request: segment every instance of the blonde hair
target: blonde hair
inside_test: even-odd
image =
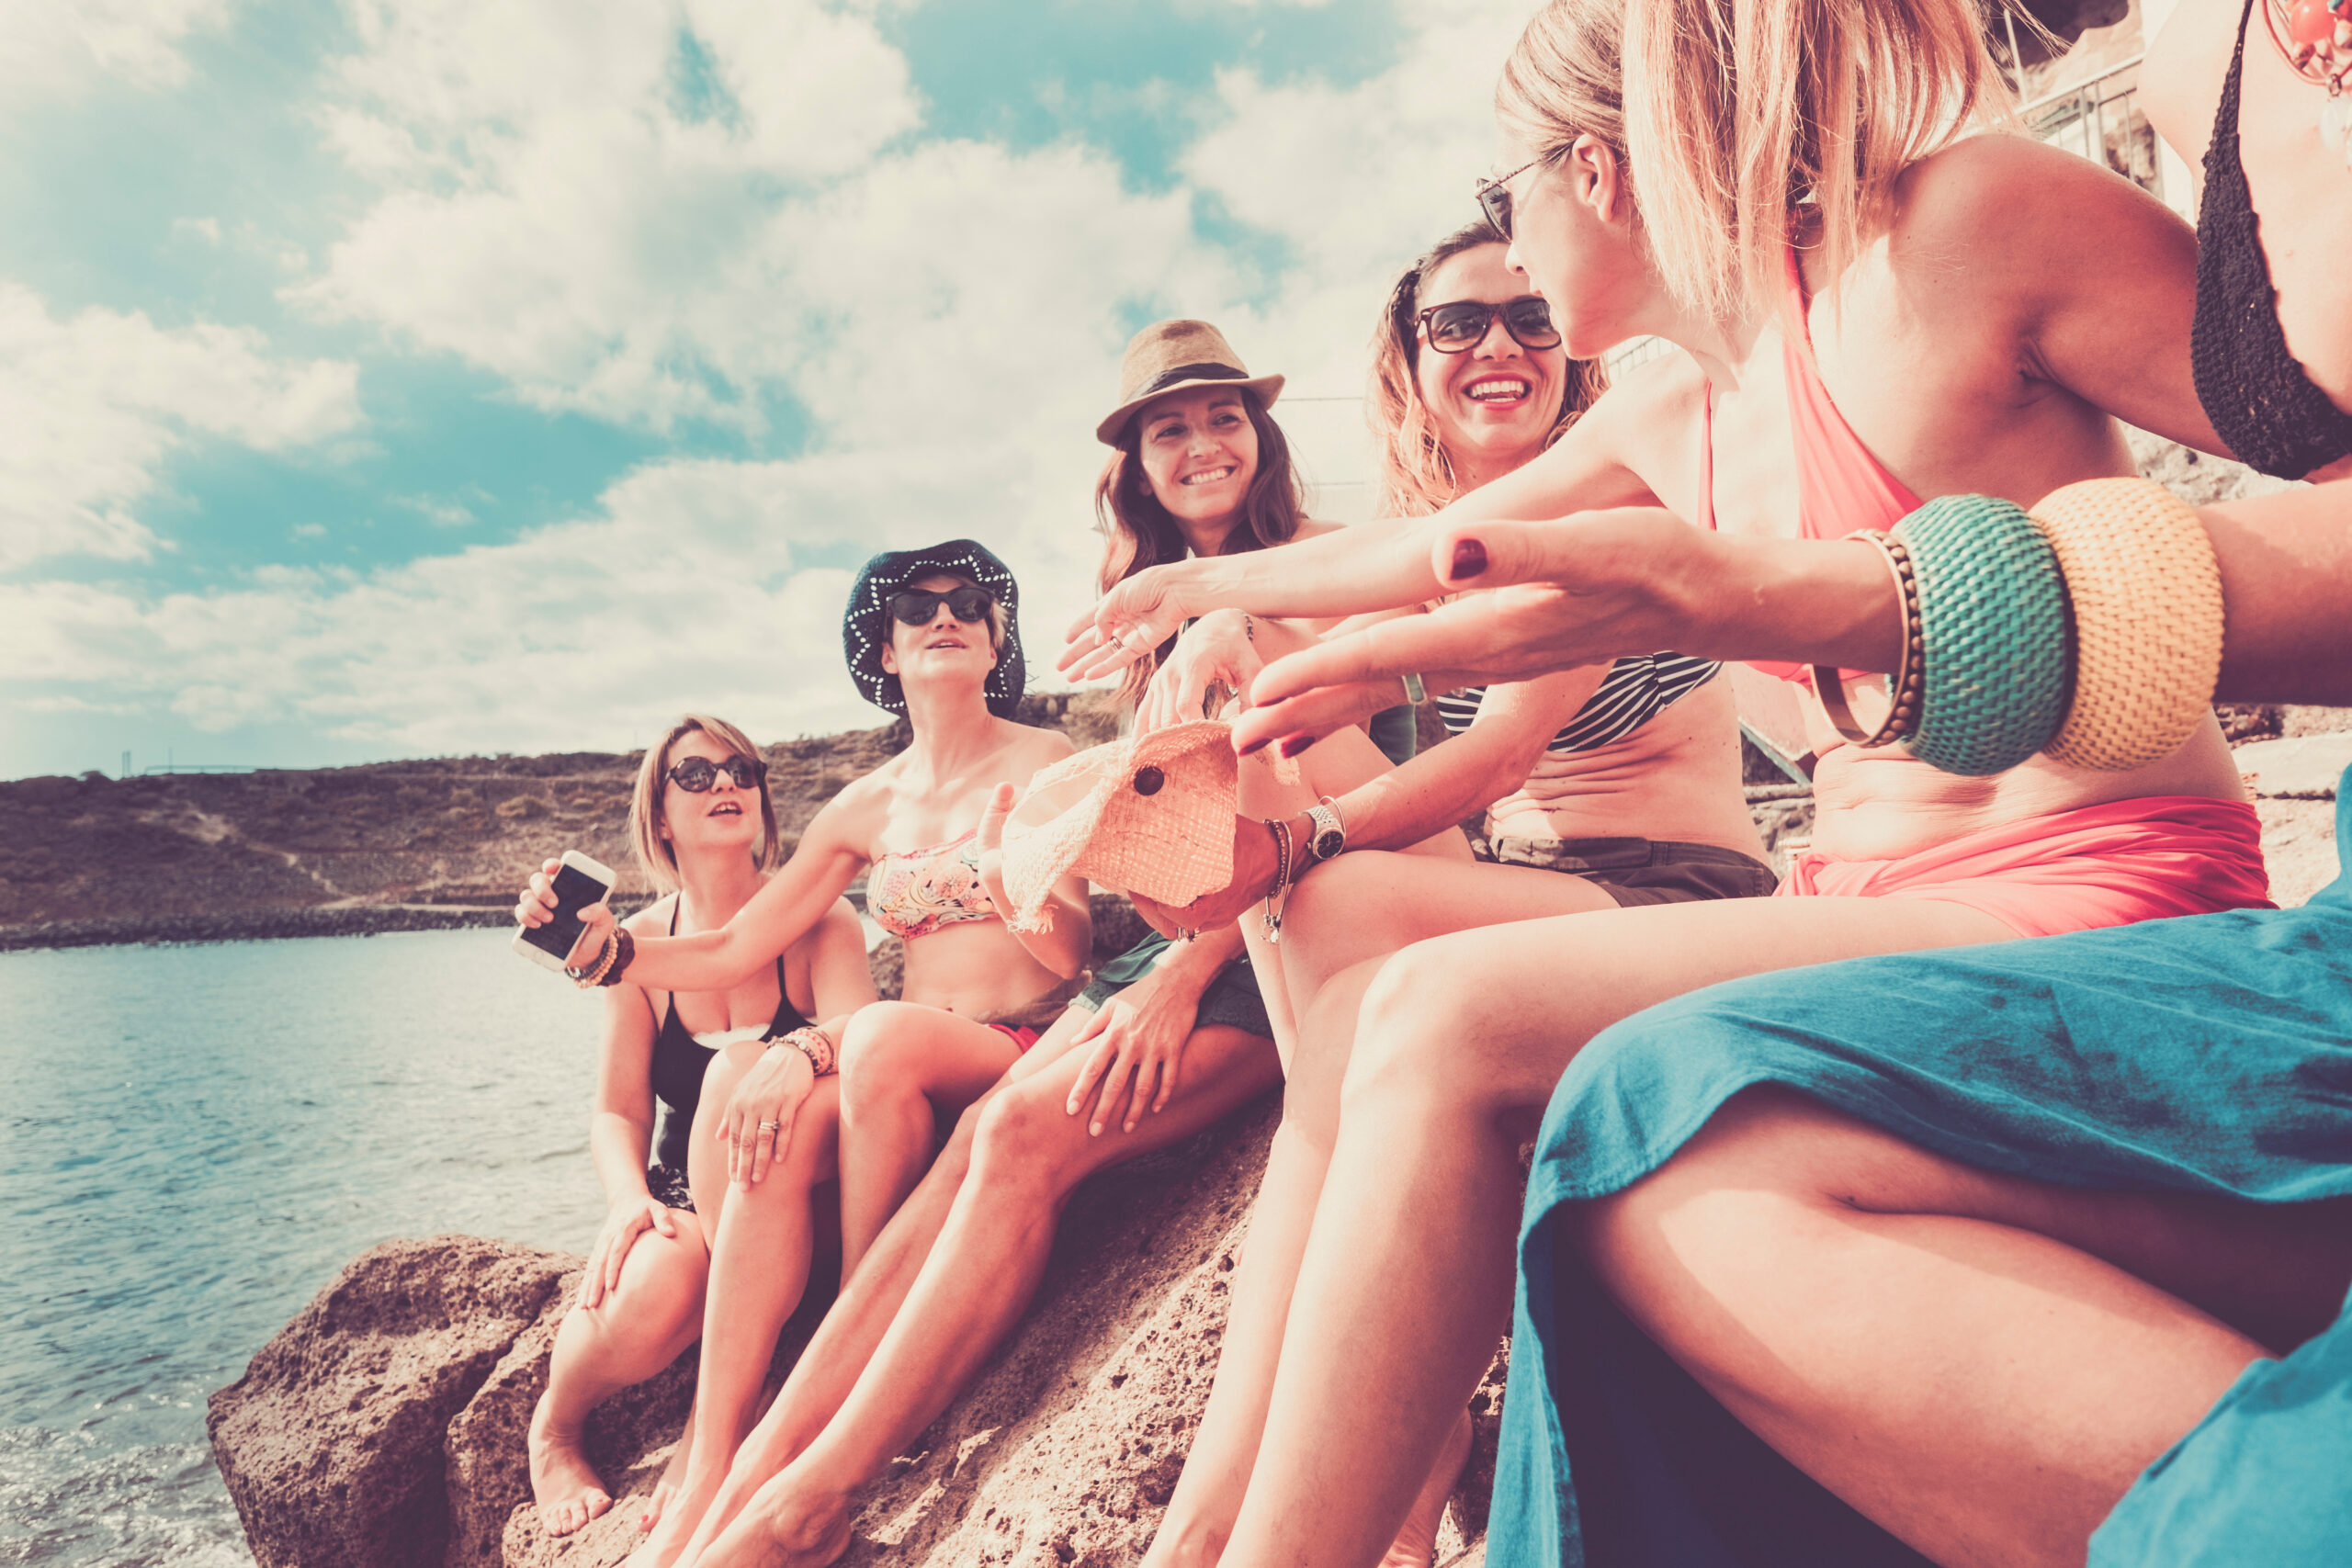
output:
[[[1887,221],[1895,178],[1906,166],[1957,140],[1988,107],[2007,107],[2007,88],[1988,48],[1978,6],[1968,0],[1552,0],[1528,25],[1502,71],[1495,99],[1499,127],[1538,158],[1557,159],[1580,134],[1592,134],[1618,153],[1654,265],[1677,304],[1725,321],[1773,305],[1781,291],[1795,209],[1808,203],[1817,211],[1819,246],[1831,276],[1841,275]]]
[[[1374,516],[1419,516],[1435,513],[1456,498],[1460,489],[1452,457],[1439,438],[1417,380],[1419,347],[1419,317],[1426,277],[1451,258],[1485,245],[1508,243],[1482,219],[1442,239],[1401,275],[1390,291],[1373,341],[1373,360],[1364,408],[1378,451]],[[1556,442],[1608,387],[1607,371],[1600,360],[1568,360],[1561,406],[1544,446]]]
[[[662,793],[671,763],[671,754],[680,739],[694,732],[705,732],[735,753],[759,762],[763,758],[757,747],[741,729],[723,720],[705,715],[686,714],[672,724],[658,743],[647,750],[638,771],[628,813],[628,832],[634,858],[651,888],[659,892],[674,892],[681,886],[673,847],[660,834]],[[783,860],[781,832],[764,776],[757,788],[762,832],[752,856],[759,871],[774,871]]]

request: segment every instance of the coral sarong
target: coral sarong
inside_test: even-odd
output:
[[[1928,898],[1965,905],[1991,915],[2023,936],[2046,936],[2171,917],[2271,907],[2257,814],[2250,805],[2188,795],[2128,799],[2004,824],[1895,861],[1842,861],[1809,852],[1798,852],[1777,896]]]

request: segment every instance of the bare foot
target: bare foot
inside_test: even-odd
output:
[[[655,1486],[650,1503],[640,1511],[637,1528],[640,1533],[650,1532],[668,1511],[671,1505],[681,1490],[690,1462],[693,1442],[693,1414],[690,1410],[684,1429]]]
[[[848,1497],[797,1483],[789,1468],[763,1485],[723,1532],[695,1559],[693,1568],[825,1568],[845,1552],[850,1538]]]
[[[612,1500],[581,1447],[577,1433],[558,1436],[543,1421],[547,1404],[544,1394],[534,1413],[527,1438],[529,1472],[538,1519],[548,1535],[559,1537],[572,1534],[610,1507]]]
[[[1430,1568],[1434,1561],[1437,1537],[1446,1504],[1466,1464],[1470,1452],[1473,1435],[1470,1416],[1465,1408],[1452,1429],[1403,1529],[1381,1562],[1380,1568]]]
[[[675,1455],[671,1471],[666,1471],[649,1513],[654,1517],[645,1527],[649,1539],[627,1560],[626,1568],[671,1568],[679,1562],[704,1515],[726,1478],[724,1470],[696,1464],[690,1456],[683,1474],[674,1483]]]

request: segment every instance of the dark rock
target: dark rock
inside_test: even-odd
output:
[[[210,1397],[208,1425],[216,1457],[260,1568],[433,1568],[441,1562],[450,1532],[444,1436],[520,1335],[538,1321],[569,1260],[556,1255],[469,1236],[387,1243],[362,1255],[257,1354],[242,1379]]]

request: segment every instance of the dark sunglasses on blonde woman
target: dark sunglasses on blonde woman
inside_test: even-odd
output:
[[[730,755],[724,762],[715,764],[706,758],[697,756],[685,759],[668,769],[667,777],[686,792],[698,794],[709,791],[722,772],[739,790],[750,791],[764,779],[765,769],[763,761],[738,755]]]
[[[1442,353],[1459,354],[1474,348],[1486,337],[1491,322],[1498,316],[1511,338],[1523,349],[1539,350],[1557,347],[1563,339],[1551,321],[1546,301],[1537,296],[1525,296],[1499,304],[1473,301],[1455,301],[1425,310],[1418,318],[1430,347]]]
[[[1538,157],[1506,175],[1494,178],[1479,178],[1475,188],[1476,198],[1489,224],[1502,239],[1508,242],[1514,239],[1512,201],[1507,184],[1521,174],[1547,161],[1545,157]]]
[[[967,585],[944,592],[910,590],[893,594],[888,602],[891,612],[898,621],[911,626],[922,626],[933,619],[942,602],[958,622],[979,623],[985,619],[994,598],[978,586]]]

